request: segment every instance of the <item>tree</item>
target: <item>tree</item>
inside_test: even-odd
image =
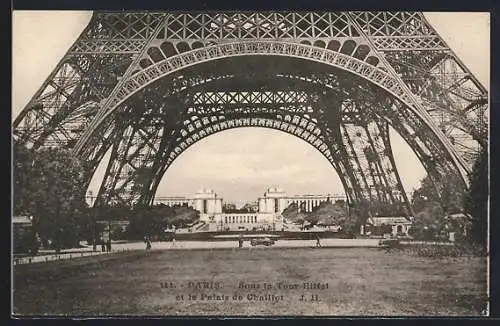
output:
[[[442,207],[440,203],[435,201],[426,201],[423,205],[418,213],[414,217],[413,223],[409,231],[409,235],[413,237],[418,240],[431,240],[435,238],[443,229],[445,224],[445,215]]]
[[[146,224],[143,218],[135,214],[130,217],[129,225],[126,228],[125,234],[125,238],[129,240],[139,240],[144,239],[144,238],[146,234]]]
[[[420,182],[419,188],[415,189],[413,193],[412,200],[412,204],[413,208],[416,213],[423,211],[427,207],[428,202],[435,201],[435,202],[440,201],[434,184],[429,176],[425,176]]]
[[[472,172],[470,175],[470,186],[465,198],[465,211],[471,215],[472,219],[472,223],[470,233],[470,240],[474,243],[478,244],[485,248],[487,244],[487,210],[489,189],[488,172],[488,154],[487,149],[484,148],[481,152],[473,167]]]
[[[143,239],[147,235],[155,237],[160,237],[163,235],[164,231],[168,224],[168,219],[175,215],[175,210],[167,205],[162,204],[154,206],[140,205],[135,206],[130,218],[130,222],[125,233],[127,238],[133,240]]]
[[[165,229],[172,226],[181,227],[194,222],[199,219],[199,212],[191,207],[183,206],[178,206],[170,207],[163,204],[152,206],[136,206],[130,218],[130,222],[126,230],[125,235],[128,239],[133,240],[141,239],[146,235],[159,238],[163,237]]]
[[[121,226],[115,224],[114,226],[112,223],[111,232],[111,238],[114,240],[119,240],[123,239],[123,233],[124,233]]]
[[[235,213],[237,209],[235,204],[231,203],[224,203],[222,209],[224,213]]]
[[[299,211],[297,203],[290,203],[288,207],[283,210],[282,214],[283,218],[287,220],[295,223],[302,224],[306,219],[307,214],[300,212]]]
[[[199,211],[196,210],[190,207],[184,206],[177,206],[179,207],[174,207],[174,214],[172,217],[168,218],[168,222],[170,225],[174,225],[177,227],[181,227],[194,222],[198,220],[199,218]]]
[[[459,213],[463,212],[464,208],[464,201],[466,193],[466,189],[465,184],[462,179],[458,174],[445,174],[442,180],[443,186],[441,193],[441,201],[443,210],[446,215]]]
[[[327,225],[339,225],[345,222],[347,218],[347,211],[345,206],[345,202],[338,202],[334,203],[328,202],[323,202],[318,206],[311,212],[307,215],[306,220],[312,224],[316,224],[321,223]]]
[[[367,217],[368,215],[366,209],[366,204],[361,204],[357,207],[361,208],[354,207],[350,205],[349,212],[345,219],[340,221],[339,224],[342,228],[342,233],[346,234],[349,237],[355,237],[358,233],[360,229],[360,226],[366,224]]]
[[[414,191],[412,201],[413,208],[416,214],[421,211],[426,209],[429,202],[436,203],[441,206],[444,215],[458,213],[462,211],[465,192],[465,185],[459,174],[451,173],[443,176],[441,180],[442,187],[439,193],[434,184],[429,176],[427,176],[422,180],[419,188]]]
[[[93,208],[94,213],[97,220],[103,220],[107,221],[114,220],[119,220],[128,219],[131,212],[130,207],[122,205],[116,205],[114,206],[98,206]]]
[[[14,163],[17,168],[15,177],[16,181],[14,192],[16,213],[25,211],[34,217],[33,221],[34,229],[39,233],[41,238],[52,240],[56,249],[78,245],[79,238],[85,233],[85,211],[86,207],[85,198],[85,183],[83,166],[79,160],[64,149],[45,148],[35,152],[24,148],[19,144],[15,144]]]
[[[256,212],[256,208],[254,204],[250,203],[245,203],[241,209],[240,210],[241,213],[251,213]]]
[[[409,231],[410,235],[417,239],[430,240],[438,236],[448,224],[447,218],[449,215],[463,212],[464,206],[465,185],[459,174],[449,174],[443,175],[441,182],[442,186],[439,193],[430,177],[426,176],[421,182],[420,187],[413,192],[412,203],[415,214],[413,224]]]
[[[31,184],[33,180],[33,175],[34,171],[33,167],[34,159],[34,154],[24,146],[18,142],[14,140],[13,145],[13,176],[14,180],[13,185],[13,211],[14,215],[30,215],[30,199],[32,195],[32,189]]]

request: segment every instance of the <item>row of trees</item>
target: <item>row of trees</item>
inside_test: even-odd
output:
[[[48,148],[37,151],[32,151],[14,141],[13,152],[13,211],[14,215],[23,215],[32,216],[33,227],[45,243],[50,239],[55,248],[70,247],[78,245],[78,240],[84,236],[88,220],[87,209],[85,201],[85,186],[84,169],[82,163],[67,151],[63,149]]]
[[[154,206],[135,207],[130,216],[130,222],[124,235],[124,238],[131,240],[140,240],[146,235],[156,238],[162,238],[167,228],[177,227],[176,228],[188,226],[199,219],[199,211],[187,206],[176,206],[170,207],[163,204],[158,205]]]
[[[178,206],[170,207],[163,204],[152,206],[137,206],[133,207],[121,206],[92,207],[88,208],[88,214],[95,223],[89,223],[85,239],[88,243],[92,243],[94,237],[99,243],[102,235],[109,231],[112,240],[141,240],[147,235],[156,238],[164,237],[166,229],[184,227],[198,220],[199,218],[199,212],[190,207],[184,206]],[[125,229],[117,221],[127,221],[129,222]]]
[[[237,208],[235,204],[231,203],[225,203],[222,208],[223,213],[252,213],[257,211],[257,208],[253,205],[249,203],[244,204],[241,208]]]
[[[415,214],[413,223],[409,233],[417,239],[435,239],[449,232],[455,232],[457,238],[479,245],[485,248],[487,243],[487,213],[489,188],[488,171],[488,154],[485,148],[478,157],[470,175],[470,188],[466,189],[461,179],[455,175],[444,175],[442,181],[443,186],[439,193],[430,177],[424,177],[419,188],[414,191],[412,199],[412,204]],[[342,226],[345,231],[354,233],[358,232],[360,225],[365,223],[367,217],[362,209],[358,210],[353,209],[347,214],[345,203],[338,202],[334,204],[327,202],[317,207],[313,212],[307,213],[299,210],[297,204],[293,203],[283,211],[282,215],[287,219],[300,224],[306,221],[312,224],[322,223],[327,224],[334,224]],[[391,226],[381,226],[380,233],[391,233]]]
[[[305,212],[299,209],[298,205],[296,203],[292,203],[282,212],[282,216],[289,221],[299,224],[306,222],[312,225],[322,224],[325,225],[336,225],[341,226],[343,231],[349,233],[355,233],[361,224],[357,213],[355,212],[348,213],[346,201],[336,201],[335,203],[329,202],[324,202],[314,208],[312,212]]]
[[[470,186],[467,190],[457,175],[445,175],[442,180],[443,186],[439,194],[431,179],[427,176],[422,180],[419,188],[414,191],[412,202],[415,213],[415,219],[409,234],[417,238],[426,239],[436,238],[441,234],[453,231],[458,236],[469,242],[486,247],[487,239],[487,216],[488,194],[488,156],[485,148],[477,159],[470,176]]]
[[[13,213],[17,216],[24,215],[33,217],[33,229],[40,237],[42,243],[46,245],[50,242],[55,249],[75,247],[79,245],[79,241],[84,240],[91,241],[95,234],[100,234],[105,228],[105,224],[94,224],[98,221],[130,220],[130,224],[125,233],[120,236],[131,239],[142,239],[146,233],[152,236],[160,236],[165,228],[173,226],[180,227],[198,220],[199,212],[186,206],[170,207],[161,204],[154,206],[143,206],[89,207],[85,201],[86,189],[86,183],[83,163],[66,150],[58,148],[46,148],[35,151],[30,150],[18,142],[13,143],[13,174],[14,178],[13,191]],[[114,228],[114,237],[118,234],[118,228]]]
[[[66,150],[58,148],[50,148],[33,151],[29,150],[19,143],[14,142],[13,151],[13,173],[14,177],[13,210],[15,215],[26,215],[33,216],[33,225],[43,241],[52,240],[56,248],[76,246],[80,239],[88,238],[91,233],[90,226],[95,219],[108,219],[130,218],[130,225],[126,236],[130,238],[142,238],[143,234],[160,235],[164,228],[174,225],[181,226],[191,223],[198,219],[198,212],[188,207],[170,207],[163,205],[148,207],[136,207],[132,210],[127,207],[103,208],[89,208],[85,201],[85,180],[83,163],[73,156]],[[467,191],[460,180],[453,176],[444,176],[443,182],[444,186],[439,196],[430,178],[422,180],[421,187],[414,192],[412,201],[416,215],[411,231],[417,236],[438,234],[447,228],[460,230],[465,229],[468,241],[485,246],[487,241],[487,210],[489,186],[488,181],[488,155],[486,149],[481,152],[470,176],[470,187]],[[357,231],[362,223],[363,213],[351,211],[348,218],[345,202],[331,203],[327,202],[322,204],[310,213],[299,212],[297,205],[293,204],[283,211],[283,216],[289,220],[299,223],[306,221],[312,224],[322,223],[340,225],[345,230]],[[449,219],[449,215],[465,212],[470,218]]]

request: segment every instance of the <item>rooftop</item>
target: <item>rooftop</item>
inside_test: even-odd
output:
[[[32,222],[30,216],[13,216],[12,219],[12,223],[15,224],[31,224]]]
[[[412,222],[405,217],[384,217],[374,216],[376,217],[371,217],[368,221],[368,223],[375,225],[387,224],[398,223],[410,223]]]

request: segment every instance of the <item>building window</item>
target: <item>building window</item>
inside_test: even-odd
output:
[[[274,199],[274,210],[277,214],[279,207],[279,203],[278,199]]]
[[[207,200],[203,200],[203,204],[202,213],[206,213],[207,211]]]
[[[227,225],[227,216],[225,216],[225,222]]]

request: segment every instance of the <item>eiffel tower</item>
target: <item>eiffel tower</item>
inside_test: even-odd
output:
[[[467,175],[480,148],[487,146],[488,93],[419,12],[95,12],[88,25],[14,122],[14,138],[31,148],[54,147],[65,148],[85,160],[88,183],[105,153],[111,150],[111,157],[95,205],[140,203],[151,204],[162,176],[176,158],[198,140],[223,130],[240,127],[263,127],[279,130],[299,137],[320,151],[339,175],[350,203],[366,207],[369,215],[398,207],[408,216],[412,214],[412,208],[396,168],[389,135],[389,125],[408,143],[439,190],[446,175],[456,175],[467,187]]]

